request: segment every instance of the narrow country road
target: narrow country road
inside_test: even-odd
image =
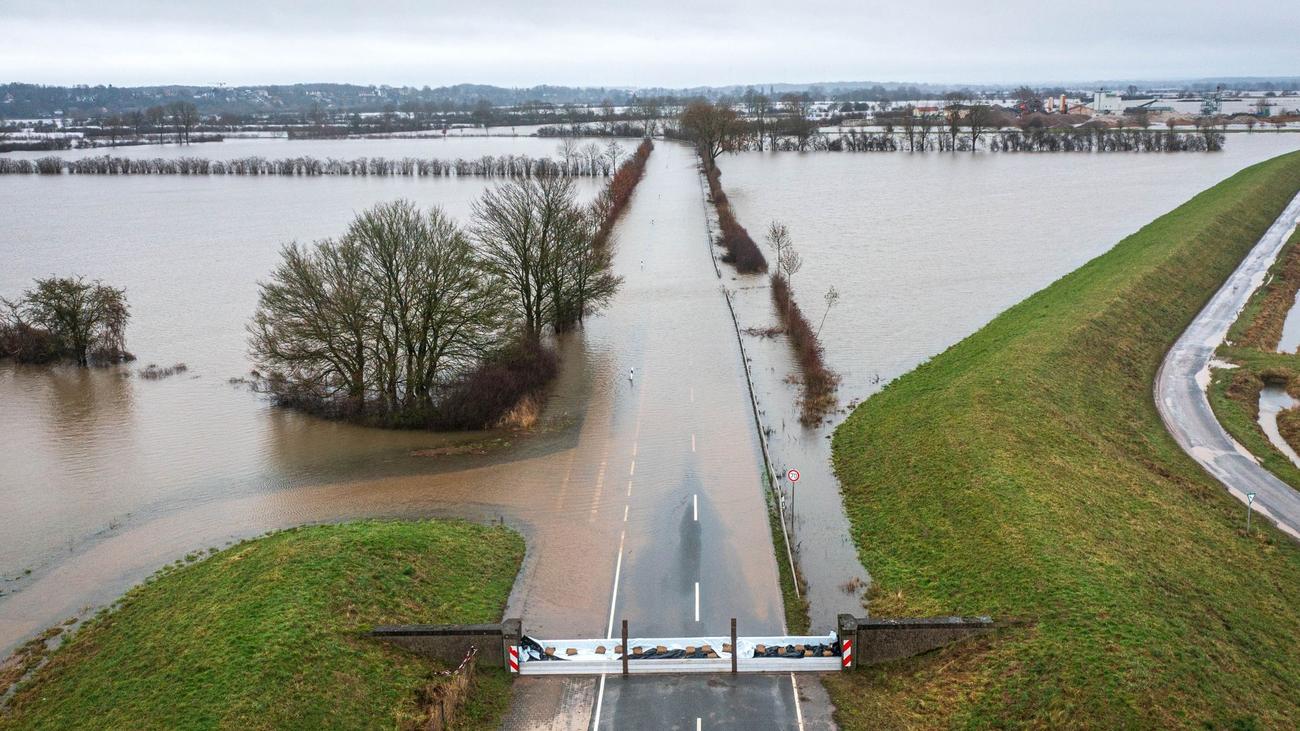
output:
[[[594,483],[595,491],[584,495],[592,528],[616,526],[601,556],[572,563],[571,570],[584,587],[596,583],[588,573],[606,571],[600,615],[573,615],[572,608],[518,602],[526,630],[582,627],[581,637],[616,637],[625,618],[632,636],[727,635],[733,616],[741,634],[783,633],[784,619],[773,545],[767,520],[761,457],[736,337],[709,258],[707,224],[693,154],[685,145],[659,142],[619,228],[616,270],[626,281],[613,306],[587,329],[588,349],[609,359],[598,368],[612,392],[607,417],[586,420],[569,480]],[[788,675],[520,678],[507,728],[546,729],[771,729],[818,728],[828,706],[814,678],[798,680]],[[797,692],[817,699],[806,720]]]
[[[1206,392],[1210,377],[1210,364],[1216,349],[1251,295],[1263,282],[1266,274],[1300,217],[1300,195],[1297,195],[1177,341],[1167,355],[1156,377],[1155,388],[1156,405],[1169,431],[1181,447],[1240,500],[1247,502],[1247,493],[1255,493],[1254,509],[1274,522],[1283,530],[1300,539],[1300,494],[1263,467],[1223,429],[1212,412]]]

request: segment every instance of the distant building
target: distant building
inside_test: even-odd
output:
[[[1093,103],[1090,105],[1093,112],[1097,114],[1108,114],[1119,113],[1123,111],[1125,107],[1125,102],[1119,94],[1102,90],[1097,90],[1093,95]]]

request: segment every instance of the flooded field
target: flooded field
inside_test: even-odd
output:
[[[483,181],[386,179],[84,178],[0,180],[0,201],[23,213],[1,240],[5,259],[22,263],[18,271],[5,269],[0,289],[12,292],[45,272],[81,271],[126,286],[136,311],[127,343],[141,358],[128,369],[83,370],[0,367],[0,418],[8,437],[0,442],[0,493],[6,505],[0,555],[0,655],[22,638],[85,608],[107,603],[162,564],[206,547],[288,525],[363,516],[458,516],[507,522],[525,533],[530,548],[510,611],[552,636],[600,636],[607,631],[617,559],[625,582],[613,588],[620,614],[648,632],[681,633],[698,621],[721,633],[731,616],[758,630],[779,632],[781,622],[774,556],[768,540],[757,445],[737,344],[711,268],[693,157],[683,146],[662,143],[617,230],[616,272],[627,280],[609,310],[559,342],[563,366],[537,435],[488,435],[510,443],[486,445],[487,454],[419,455],[465,437],[371,430],[316,420],[276,409],[228,378],[248,372],[242,328],[281,240],[336,234],[358,208],[399,195],[464,216]],[[155,382],[121,374],[152,361],[188,363],[188,372]],[[46,221],[40,198],[65,216]],[[584,181],[590,195],[602,181]]]
[[[158,158],[199,157],[226,160],[250,156],[269,158],[284,158],[311,156],[319,158],[404,157],[474,158],[484,155],[520,155],[556,157],[557,139],[510,135],[507,127],[504,132],[495,129],[492,135],[471,136],[451,134],[445,139],[435,133],[425,132],[387,138],[292,140],[282,137],[231,137],[219,142],[206,142],[187,145],[165,144],[130,145],[50,151],[28,151],[4,153],[5,157],[29,159],[50,156],[80,158],[106,155],[133,158]],[[623,140],[624,147],[634,147],[633,141]]]
[[[529,535],[590,559],[583,576],[530,554],[523,597],[542,626],[572,633],[602,632],[618,538],[618,508],[604,483],[611,444],[628,448],[648,484],[622,519],[652,536],[682,533],[675,544],[629,542],[631,589],[644,595],[636,615],[645,623],[668,622],[659,603],[677,604],[682,589],[661,576],[667,565],[704,566],[705,617],[736,610],[712,598],[770,584],[772,555],[737,556],[703,547],[745,545],[735,534],[767,533],[754,502],[760,486],[739,361],[703,241],[702,193],[685,149],[663,142],[622,228],[618,270],[629,282],[609,313],[561,343],[565,366],[547,413],[552,425],[538,435],[474,448],[489,453],[433,458],[414,456],[466,437],[368,430],[280,412],[232,380],[249,372],[243,328],[281,243],[338,235],[356,210],[398,197],[441,207],[462,222],[489,179],[1,176],[0,293],[13,296],[38,275],[81,273],[126,288],[134,311],[127,344],[140,360],[124,369],[47,371],[0,364],[0,497],[7,507],[0,549],[0,649],[72,611],[108,601],[156,567],[194,549],[284,525],[360,515],[460,515],[511,520]],[[1300,145],[1300,135],[1234,136],[1219,155],[958,155],[749,153],[722,158],[723,180],[741,220],[757,235],[773,217],[788,223],[806,262],[794,285],[811,320],[823,316],[822,293],[833,284],[842,295],[822,334],[846,406],[978,328],[996,313],[1106,249],[1119,238],[1238,168]],[[777,468],[798,467],[804,476],[793,496],[797,545],[810,583],[816,628],[858,605],[862,578],[828,462],[830,426],[801,429],[787,376],[791,362],[781,339],[747,338],[765,423],[773,431]],[[235,140],[210,145],[120,148],[112,154],[288,157],[553,155],[556,141],[525,138],[337,141]],[[738,291],[743,326],[770,324],[765,281],[734,277],[724,268],[724,284]],[[695,503],[728,516],[702,537],[683,511]],[[632,363],[658,394],[646,403],[632,402],[626,376]],[[180,362],[189,371],[157,382],[137,378],[135,368]],[[756,622],[773,623],[771,606],[751,601]],[[556,517],[583,516],[579,532],[555,527]],[[604,182],[578,180],[587,197]]]
[[[411,450],[441,446],[448,440],[426,434],[369,430],[310,419],[270,408],[263,399],[229,380],[249,373],[244,326],[255,307],[258,279],[269,275],[282,243],[339,235],[355,213],[373,204],[405,196],[422,206],[438,205],[459,221],[468,222],[471,204],[493,180],[464,178],[312,178],[0,176],[0,259],[0,295],[14,297],[37,276],[80,274],[126,288],[133,313],[127,344],[140,360],[122,368],[80,370],[73,368],[39,369],[0,363],[0,421],[7,435],[0,443],[0,491],[7,509],[0,549],[0,592],[11,593],[57,562],[114,531],[177,507],[372,474],[429,470],[428,460],[403,459]],[[551,154],[555,145],[546,139],[470,139],[441,141],[302,142],[245,140],[188,148],[121,148],[121,154],[292,155],[410,155]],[[139,379],[133,373],[151,362],[165,366],[185,362],[188,371],[156,382]],[[582,196],[594,196],[604,179],[577,180]]]
[[[771,219],[787,224],[805,263],[793,282],[799,303],[815,326],[826,312],[822,294],[832,285],[840,294],[839,303],[826,317],[821,336],[830,366],[843,376],[839,399],[845,409],[978,329],[997,314],[1104,251],[1151,220],[1245,166],[1300,148],[1300,134],[1232,134],[1222,153],[1137,154],[747,153],[720,158],[724,186],[739,218],[758,241]],[[795,499],[796,544],[801,545],[816,618],[855,608],[858,596],[843,586],[860,574],[830,463],[830,434],[846,410],[816,430],[799,427],[795,388],[784,380],[794,369],[784,340],[747,337],[767,424],[774,432],[773,456],[778,468],[795,467],[802,472]],[[775,323],[765,279],[728,276],[728,287],[738,289],[742,326],[762,328]]]

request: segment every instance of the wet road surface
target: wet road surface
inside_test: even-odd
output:
[[[1168,429],[1180,446],[1242,502],[1247,502],[1247,493],[1256,493],[1252,507],[1289,533],[1300,538],[1300,494],[1263,467],[1221,427],[1212,412],[1205,390],[1209,382],[1210,363],[1218,346],[1250,296],[1262,283],[1283,244],[1300,219],[1300,199],[1297,195],[1169,351],[1157,375],[1155,386],[1156,405]]]
[[[696,179],[694,155],[683,146],[660,142],[618,231],[618,271],[627,279],[618,299],[651,304],[627,310],[616,305],[606,317],[616,321],[617,384],[603,448],[578,457],[596,486],[591,499],[591,524],[617,527],[606,549],[615,566],[605,575],[604,610],[589,619],[585,637],[615,637],[624,619],[636,636],[686,636],[729,633],[733,616],[741,634],[783,633],[784,623],[773,547],[767,522],[759,447],[734,331],[711,264],[705,210]],[[801,711],[790,675],[729,677],[613,675],[598,679],[525,678],[516,685],[516,702],[506,728],[797,728]],[[539,616],[539,607],[524,607],[525,631],[542,636],[539,625],[565,625],[558,617]]]

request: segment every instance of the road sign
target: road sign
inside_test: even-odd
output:
[[[1248,505],[1252,505],[1257,493],[1251,492],[1246,494],[1248,501]]]
[[[787,473],[787,478],[792,482],[797,482],[800,478],[800,472],[796,469],[790,469]]]

